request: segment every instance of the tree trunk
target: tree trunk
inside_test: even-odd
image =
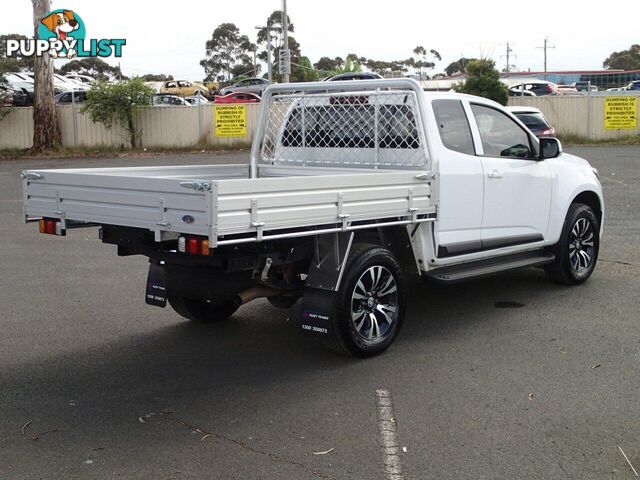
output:
[[[51,148],[61,143],[61,135],[54,101],[53,78],[53,61],[46,52],[42,57],[34,57],[34,106],[33,110],[34,128],[33,149],[40,150]],[[32,0],[33,6],[34,28],[34,38],[37,38],[40,21],[50,12],[50,0]]]

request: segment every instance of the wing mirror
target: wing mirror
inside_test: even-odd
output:
[[[562,146],[559,140],[555,138],[549,137],[541,137],[540,140],[540,160],[555,158],[559,156],[562,152]]]

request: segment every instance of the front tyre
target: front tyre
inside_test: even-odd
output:
[[[575,203],[570,206],[563,228],[560,240],[552,249],[556,256],[555,262],[545,268],[547,275],[556,282],[571,285],[576,285],[585,282],[592,274],[596,265],[599,251],[600,225],[597,217],[591,208],[587,205]]]
[[[340,353],[360,357],[370,357],[384,352],[393,342],[399,331],[403,320],[406,303],[405,281],[400,266],[390,251],[374,245],[358,244],[353,248],[332,308],[332,326],[330,336],[325,342],[328,347]]]

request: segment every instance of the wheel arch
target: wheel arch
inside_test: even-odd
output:
[[[580,193],[574,197],[570,204],[577,203],[584,204],[590,207],[594,212],[598,220],[599,225],[602,225],[603,209],[601,200],[597,193],[593,191],[589,190],[585,190]],[[568,213],[568,207],[567,210]]]
[[[582,185],[568,194],[562,194],[560,191],[555,201],[558,206],[554,208],[551,212],[547,243],[551,245],[556,243],[559,240],[566,217],[572,204],[577,203],[582,203],[589,206],[595,213],[600,226],[600,235],[602,235],[605,209],[601,190],[592,185]]]

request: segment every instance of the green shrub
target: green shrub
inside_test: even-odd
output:
[[[87,112],[94,122],[101,123],[110,129],[115,123],[120,125],[128,132],[131,145],[134,149],[139,145],[142,132],[137,127],[137,115],[140,108],[152,105],[153,90],[140,79],[136,78],[131,80],[115,83],[95,82],[88,93],[82,112]]]

